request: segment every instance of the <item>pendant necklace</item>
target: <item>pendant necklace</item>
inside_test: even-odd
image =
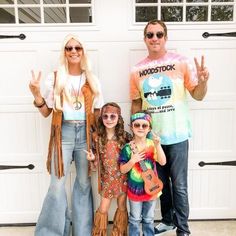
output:
[[[80,78],[79,87],[77,91],[75,89],[72,83],[71,86],[71,87],[73,91],[73,95],[75,96],[73,96],[75,99],[75,101],[73,101],[73,106],[75,110],[77,110],[81,109],[82,105],[82,104],[79,99],[80,87],[81,86],[82,74],[81,74]]]

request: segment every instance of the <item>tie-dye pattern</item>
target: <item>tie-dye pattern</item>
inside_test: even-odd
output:
[[[145,192],[144,187],[144,182],[141,175],[142,171],[142,170],[139,163],[136,163],[128,173],[128,193],[127,191],[128,198],[134,201],[147,201],[154,198],[150,195]],[[148,169],[152,169],[156,174],[155,163],[157,160],[157,155],[155,147],[153,141],[149,139],[146,139],[146,144],[144,161],[146,166]],[[119,157],[119,164],[123,164],[127,163],[130,159],[132,153],[131,148],[129,143],[127,143],[122,150]]]
[[[192,91],[198,82],[195,68],[188,59],[175,53],[170,53],[168,52],[161,58],[157,60],[152,60],[146,58],[135,66],[132,71],[130,81],[130,94],[131,100],[142,99],[142,109],[150,112],[152,116],[152,128],[161,138],[161,143],[167,145],[181,142],[187,140],[192,135],[187,99],[187,90]]]

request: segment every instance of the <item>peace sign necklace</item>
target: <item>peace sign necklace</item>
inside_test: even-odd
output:
[[[75,101],[73,101],[73,105],[75,110],[77,110],[81,109],[82,105],[82,104],[79,99],[80,87],[81,86],[82,74],[80,76],[80,81],[78,90],[76,91],[73,85],[74,84],[71,84],[71,88],[72,88]]]

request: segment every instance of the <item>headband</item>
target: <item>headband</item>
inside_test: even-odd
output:
[[[106,105],[108,106],[104,106],[102,109],[102,113],[115,113],[119,115],[121,115],[121,111],[120,108],[110,105]]]
[[[143,119],[147,121],[151,124],[152,123],[152,119],[150,115],[146,113],[140,112],[136,113],[131,116],[131,122],[133,122],[138,119]]]

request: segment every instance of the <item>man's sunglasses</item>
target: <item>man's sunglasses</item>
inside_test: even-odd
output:
[[[135,128],[139,128],[142,127],[142,129],[146,129],[150,126],[147,124],[133,123],[133,127]]]
[[[66,46],[65,49],[67,52],[71,52],[74,48],[77,52],[83,50],[83,48],[79,46]]]
[[[103,120],[108,120],[109,119],[113,121],[114,120],[119,116],[116,114],[103,114],[102,117]]]
[[[157,34],[152,33],[154,32],[150,32],[146,33],[146,37],[149,39],[152,39],[154,37],[155,34],[156,36],[159,40],[160,39],[164,37],[164,32],[160,31],[158,32],[155,33]]]

